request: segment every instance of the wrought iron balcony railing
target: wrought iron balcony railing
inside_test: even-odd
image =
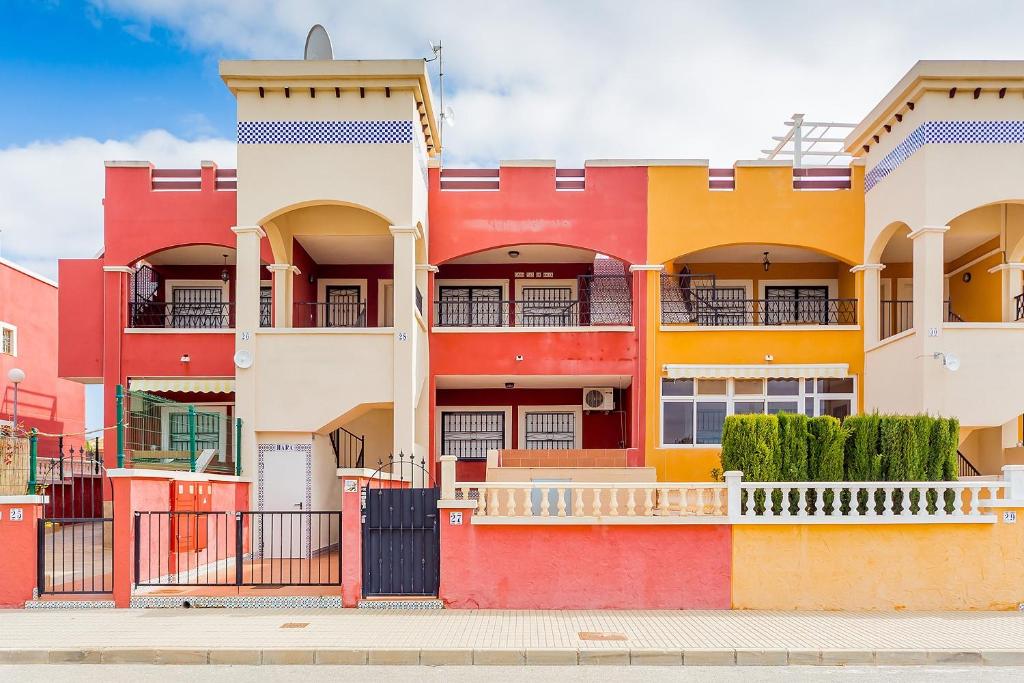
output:
[[[632,301],[588,301],[572,300],[550,301],[519,301],[452,299],[434,301],[434,325],[438,327],[466,327],[475,328],[498,327],[588,327],[632,324]]]
[[[1024,319],[1024,293],[1018,295],[1014,298],[1015,304],[1015,320],[1019,321]]]
[[[747,326],[816,325],[857,325],[857,299],[836,299],[814,298],[801,299],[781,298],[777,299],[692,299],[688,301],[662,301],[662,322],[666,324],[693,324],[712,327]]]
[[[366,313],[366,302],[348,301],[344,302],[299,302],[294,304],[293,317],[293,327],[300,328],[358,328],[367,326]]]
[[[903,332],[913,327],[913,300],[881,300],[880,305],[880,339],[884,339]],[[951,301],[943,301],[943,322],[965,322],[952,308]]]
[[[142,302],[134,301],[128,303],[128,328],[153,329],[165,328],[174,329],[232,329],[235,324],[235,302]],[[264,301],[260,301],[260,327],[271,327],[271,303]]]

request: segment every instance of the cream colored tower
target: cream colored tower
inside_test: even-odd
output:
[[[220,75],[237,99],[238,139],[236,346],[244,361],[236,367],[236,412],[243,421],[243,468],[255,480],[263,470],[262,453],[284,443],[307,455],[305,492],[301,491],[303,463],[296,459],[294,481],[272,484],[289,488],[284,498],[299,496],[296,505],[323,508],[340,487],[328,460],[333,462],[328,435],[337,428],[372,414],[376,425],[391,423],[391,439],[367,455],[367,468],[389,452],[426,455],[428,436],[421,414],[426,414],[427,328],[417,304],[426,288],[427,162],[438,147],[427,68],[422,60],[368,61],[298,60],[294,61],[225,61],[220,64]],[[293,326],[294,295],[306,276],[296,264],[297,242],[315,245],[335,263],[393,263],[391,318],[377,326]],[[273,283],[274,327],[259,327],[261,264],[268,267],[263,284]],[[252,496],[261,500],[266,481]],[[315,481],[309,494],[310,470]]]

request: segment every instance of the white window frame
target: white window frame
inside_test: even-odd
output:
[[[526,449],[526,416],[530,413],[563,412],[570,412],[575,414],[574,423],[574,434],[573,449],[581,449],[583,427],[582,414],[582,405],[544,405],[524,406],[520,405],[518,409],[518,416],[517,420],[518,430],[517,448]]]
[[[512,411],[511,406],[492,405],[488,406],[448,406],[436,405],[435,410],[435,432],[436,436],[435,451],[439,457],[445,455],[442,451],[443,444],[442,431],[442,413],[453,413],[504,412],[504,436],[503,441],[506,449],[511,442],[511,427]],[[471,463],[477,460],[470,460]]]
[[[394,284],[392,278],[381,278],[377,280],[377,321],[378,327],[394,327],[393,312],[394,299],[393,290]],[[392,320],[388,323],[387,316],[390,309]],[[390,287],[391,292],[387,293]]]
[[[726,416],[734,415],[736,402],[755,402],[759,401],[764,403],[764,414],[768,414],[768,402],[796,401],[799,414],[806,414],[806,398],[812,398],[813,417],[821,415],[820,404],[822,400],[849,400],[851,404],[851,415],[858,414],[857,396],[858,392],[857,377],[852,375],[847,377],[834,379],[849,379],[853,381],[853,393],[817,393],[817,383],[818,379],[833,379],[823,377],[807,378],[761,378],[763,389],[761,394],[735,394],[735,380],[754,379],[760,378],[729,377],[704,378],[708,381],[726,380],[726,393],[701,395],[697,392],[701,378],[694,378],[694,394],[690,396],[667,396],[663,394],[664,385],[662,380],[670,378],[659,377],[659,395],[658,410],[659,432],[659,448],[672,449],[704,449],[721,447],[721,443],[696,444],[697,431],[696,404],[700,402],[726,402]],[[664,438],[664,407],[666,403],[693,403],[693,444],[667,444]],[[767,379],[795,379],[798,383],[798,393],[790,396],[768,396],[767,391]],[[806,382],[812,378],[814,382],[814,391],[806,391]]]
[[[9,354],[1,351],[2,355],[8,355],[12,357],[18,357],[18,329],[16,325],[2,321],[0,321],[0,333],[10,332],[11,338],[11,350]]]
[[[194,404],[197,412],[216,413],[223,415],[223,419],[219,421],[219,433],[218,437],[220,446],[216,455],[217,461],[222,463],[226,461],[228,455],[225,451],[227,444],[227,408],[229,404]],[[170,414],[188,414],[188,405],[170,405],[161,407],[161,448],[166,451],[170,451]]]

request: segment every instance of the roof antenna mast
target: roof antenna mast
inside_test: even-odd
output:
[[[439,155],[443,155],[444,146],[443,143],[443,134],[445,122],[451,127],[455,127],[455,117],[454,112],[451,107],[445,108],[444,103],[444,91],[443,46],[440,40],[435,44],[432,40],[429,43],[432,55],[430,58],[423,58],[426,63],[438,61],[439,103],[440,112],[439,117],[438,145],[439,151]]]

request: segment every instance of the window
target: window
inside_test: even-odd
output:
[[[502,410],[492,411],[463,411],[441,411],[441,455],[453,455],[462,460],[486,460],[488,450],[505,448],[506,413]]]
[[[218,329],[230,327],[228,308],[224,303],[224,286],[220,284],[208,286],[186,286],[170,284],[171,298],[170,327],[178,329]]]
[[[531,327],[560,327],[575,326],[579,325],[578,304],[574,296],[574,288],[570,286],[522,286],[518,307],[519,325]]]
[[[471,286],[465,287],[439,286],[438,325],[460,327],[493,327],[506,325],[507,321],[502,304],[502,286]]]
[[[765,286],[765,300],[764,323],[769,325],[794,324],[810,322],[828,324],[828,304],[829,288],[825,286],[796,287],[792,286]]]
[[[668,447],[681,446],[718,445],[721,440],[721,432],[726,415],[800,413],[810,416],[831,415],[841,419],[851,414],[856,404],[855,378],[845,378],[815,379],[780,378],[758,379],[739,378],[733,379],[680,379],[662,378],[661,383],[661,444]]]
[[[260,327],[271,327],[272,323],[272,286],[260,286]]]
[[[17,327],[8,323],[0,322],[0,354],[17,356]]]
[[[553,411],[549,412],[530,412],[525,414],[525,448],[530,450],[571,449],[575,446],[576,438],[576,413],[571,411]]]
[[[228,421],[226,406],[197,406],[196,415],[196,454],[208,449],[215,449],[218,462],[227,461],[228,455],[226,425]],[[190,434],[187,407],[174,407],[165,409],[164,429],[165,449],[172,451],[190,451]]]

